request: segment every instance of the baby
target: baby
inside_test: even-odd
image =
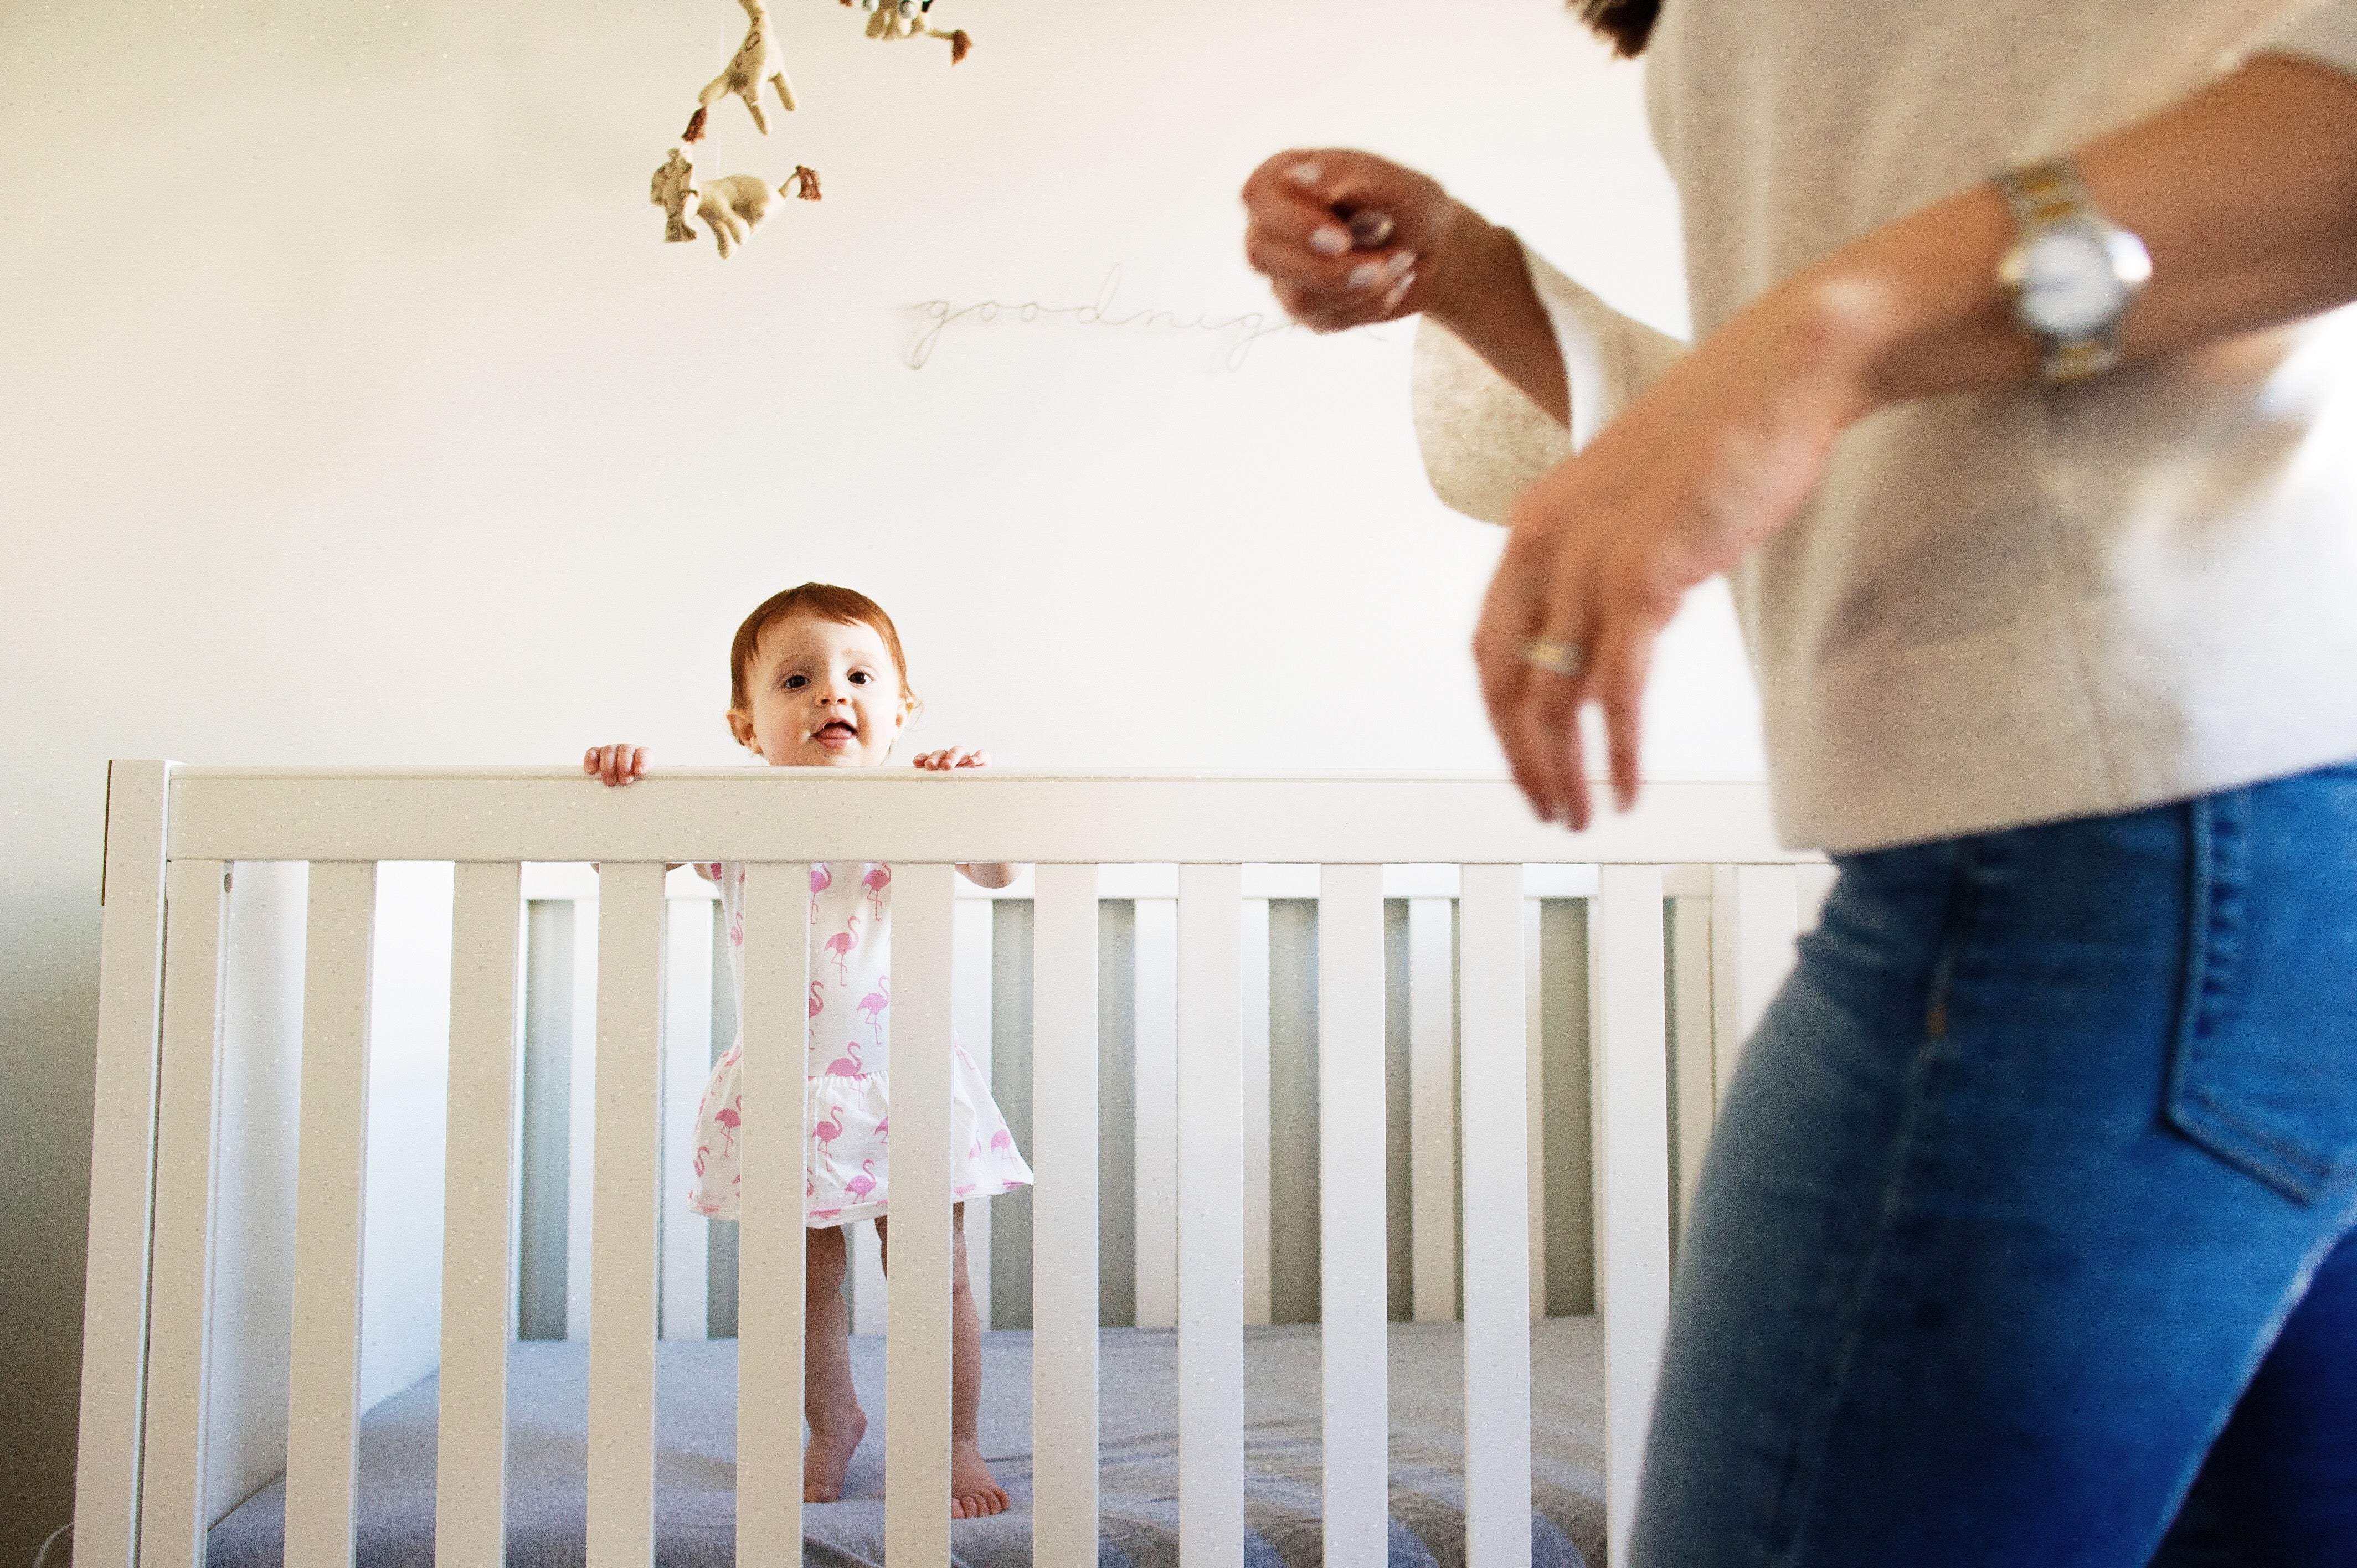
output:
[[[852,1380],[843,1284],[847,1264],[845,1226],[872,1217],[888,1258],[889,865],[840,862],[813,866],[805,1149],[807,1247],[805,1500],[835,1501],[866,1424]],[[737,741],[771,766],[882,767],[919,703],[909,685],[901,645],[890,618],[868,597],[845,587],[808,583],[769,598],[743,621],[733,642],[730,726]],[[952,1047],[952,1194],[953,1197],[952,1516],[963,1519],[999,1513],[1009,1504],[981,1455],[977,1433],[980,1395],[979,1318],[969,1283],[963,1227],[963,1199],[1001,1195],[1033,1180],[978,1068]],[[741,1036],[717,1063],[699,1109],[692,1209],[715,1218],[738,1218]],[[744,867],[735,863],[697,866],[721,890],[741,995]],[[645,771],[646,749],[625,744],[590,748],[583,767],[610,786],[626,786]],[[916,768],[942,771],[988,765],[984,751],[952,747],[915,757]],[[1019,868],[1002,865],[961,865],[959,871],[982,886],[1006,886]]]

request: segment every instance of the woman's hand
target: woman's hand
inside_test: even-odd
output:
[[[913,759],[913,766],[921,770],[944,771],[988,767],[990,762],[987,752],[980,748],[953,746],[919,754]]]
[[[644,775],[648,761],[647,748],[625,743],[588,748],[584,759],[584,773],[598,778],[609,787],[628,785]]]
[[[1861,301],[1806,276],[1763,297],[1676,365],[1588,446],[1534,483],[1512,506],[1508,543],[1488,594],[1474,645],[1486,705],[1518,782],[1540,816],[1584,828],[1592,817],[1577,714],[1590,702],[1602,708],[1615,791],[1624,811],[1637,796],[1641,703],[1656,638],[1692,586],[1732,566],[1793,518],[1818,482],[1837,434],[1867,406],[1860,378],[1869,333]],[[1534,637],[1577,650],[1577,674],[1552,673],[1524,661]]]
[[[1252,264],[1269,277],[1277,300],[1297,323],[1329,333],[1428,312],[1560,424],[1569,424],[1567,385],[1554,328],[1533,285],[1519,241],[1458,202],[1431,178],[1368,154],[1329,149],[1281,153],[1256,168],[1242,192],[1247,213],[1246,253]]]
[[[1436,182],[1422,175],[1364,153],[1330,149],[1281,153],[1263,163],[1248,179],[1241,195],[1247,212],[1246,255],[1252,265],[1270,278],[1277,301],[1297,321],[1319,332],[1332,332],[1415,314],[1435,300],[1447,267],[1449,243],[1467,214]]]

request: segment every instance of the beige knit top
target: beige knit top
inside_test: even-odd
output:
[[[2357,758],[2357,307],[2120,372],[2088,387],[1932,398],[1883,411],[1847,432],[1810,508],[1735,574],[1733,587],[1761,696],[1777,819],[1788,843],[1847,851],[2134,808]],[[2004,167],[2064,150],[2160,110],[2259,48],[2298,53],[2357,73],[2357,0],[1668,0],[1647,58],[1652,131],[1682,192],[1694,328],[1706,336],[1758,294],[1854,237]],[[1531,273],[1555,325],[1572,391],[1569,436],[1447,331],[1426,323],[1416,346],[1415,418],[1428,472],[1444,501],[1495,521],[1519,489],[1609,422],[1684,346],[1620,316],[1532,253]]]

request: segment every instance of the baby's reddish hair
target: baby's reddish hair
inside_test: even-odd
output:
[[[732,681],[731,704],[734,711],[750,713],[748,679],[760,639],[772,626],[801,614],[847,625],[866,625],[877,632],[896,667],[905,696],[912,705],[918,702],[909,685],[904,651],[895,626],[884,609],[866,596],[850,588],[820,583],[807,583],[771,596],[748,615],[735,634],[731,655]]]

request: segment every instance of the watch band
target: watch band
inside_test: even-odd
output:
[[[2058,157],[2004,171],[1993,181],[2012,208],[2018,225],[2018,244],[2024,243],[2040,229],[2064,222],[2080,221],[2112,228],[2093,204],[2072,159]],[[2114,368],[2119,361],[2117,318],[2100,330],[2080,338],[2060,338],[2040,333],[2045,347],[2040,367],[2041,379],[2055,384],[2092,380]]]

